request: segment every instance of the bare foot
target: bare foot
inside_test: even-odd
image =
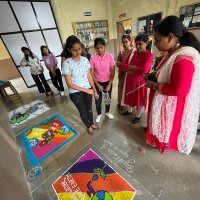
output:
[[[92,130],[93,129],[97,129],[97,126],[93,124],[94,125],[91,125]]]
[[[87,129],[87,132],[91,135],[93,135],[93,129],[91,127]]]

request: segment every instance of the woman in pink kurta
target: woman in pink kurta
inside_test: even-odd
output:
[[[148,50],[146,48],[148,40],[149,39],[147,35],[141,35],[143,34],[136,36],[135,40],[137,51],[135,51],[133,56],[134,57],[130,58],[131,55],[128,56],[121,66],[121,70],[127,72],[124,88],[122,102],[123,100],[122,104],[129,106],[129,113],[130,111],[131,113],[130,108],[136,107],[136,108],[138,112],[135,119],[134,118],[133,123],[135,123],[139,121],[141,114],[143,108],[146,108],[147,100],[147,89],[146,87],[142,87],[134,92],[130,93],[132,91],[142,85],[145,84],[144,75],[149,72],[152,64],[153,54]]]
[[[149,80],[147,82],[147,87],[152,89],[150,93],[149,100],[148,119],[146,139],[147,144],[157,148],[162,153],[166,150],[173,150],[188,154],[190,153],[195,141],[199,113],[200,81],[200,58],[199,51],[200,47],[199,43],[192,33],[187,32],[178,18],[174,16],[168,16],[155,26],[154,34],[155,40],[155,44],[159,50],[168,52],[164,57],[158,66],[156,75],[157,83]],[[164,28],[168,26],[168,29]]]

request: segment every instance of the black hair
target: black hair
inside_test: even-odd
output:
[[[70,49],[76,44],[79,43],[81,46],[81,43],[78,37],[77,37],[73,35],[72,35],[67,38],[65,46],[63,52],[61,53],[62,57],[68,58],[73,56],[72,55],[69,50]]]
[[[94,47],[95,47],[99,44],[106,46],[105,41],[103,38],[95,38],[94,43]]]
[[[131,29],[127,29],[125,32],[125,34],[126,34],[130,35],[131,33]]]
[[[168,16],[155,25],[154,30],[156,32],[163,36],[167,36],[171,33],[177,37],[179,39],[180,45],[186,46],[190,46],[194,48],[199,52],[200,52],[200,44],[196,37],[195,37],[193,33],[187,31],[187,30],[182,23],[178,17],[174,16]]]
[[[86,52],[87,54],[88,52],[88,51],[83,43],[81,43],[81,46],[82,50]],[[82,53],[83,53],[83,52],[82,51]]]
[[[146,43],[147,43],[148,39],[149,41],[149,36],[146,34],[138,34],[135,38],[135,42],[138,41],[142,41]]]
[[[88,50],[82,42],[81,45],[82,51],[81,55],[85,57],[89,60],[90,60],[91,56],[91,55],[88,51]]]
[[[47,54],[43,53],[43,49],[46,48],[48,49],[50,55],[51,52],[47,46],[43,45],[40,47],[40,48],[42,56],[47,56],[45,55]]]
[[[122,40],[125,39],[129,39],[127,40],[131,41],[131,36],[127,34],[125,34],[122,36]]]
[[[30,51],[29,48],[25,47],[21,47],[21,51],[24,52],[26,50]]]
[[[30,49],[26,47],[21,47],[21,51],[24,53],[25,50],[29,51],[30,55],[30,56],[32,59],[35,58],[35,57]],[[28,55],[26,55],[24,54],[26,60],[29,61]]]

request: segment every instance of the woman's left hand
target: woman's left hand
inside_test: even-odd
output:
[[[146,83],[146,87],[152,89],[154,89],[154,86],[155,82],[150,80],[147,80]]]

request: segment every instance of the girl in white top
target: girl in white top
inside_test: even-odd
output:
[[[26,47],[22,47],[21,49],[24,54],[24,56],[20,63],[21,66],[28,67],[30,68],[30,70],[32,77],[36,84],[40,93],[45,93],[47,97],[48,97],[50,92],[52,96],[53,94],[53,93],[46,80],[43,73],[43,68],[38,57],[35,56],[31,51],[31,50]],[[41,82],[42,80],[42,84]]]

